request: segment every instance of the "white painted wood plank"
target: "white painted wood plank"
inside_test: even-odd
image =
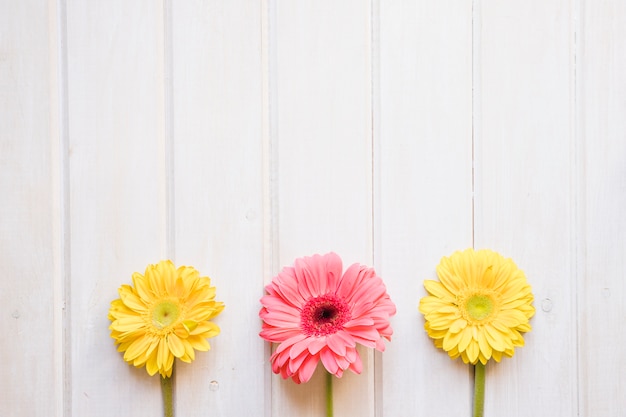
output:
[[[63,374],[62,329],[62,307],[60,294],[63,283],[61,273],[62,253],[58,251],[61,209],[58,191],[61,178],[58,162],[58,114],[56,82],[57,68],[57,38],[55,9],[43,7],[36,1],[0,2],[0,166],[2,170],[0,177],[0,265],[0,303],[2,315],[0,350],[4,358],[0,373],[0,389],[2,393],[2,414],[32,416],[61,415],[63,404],[62,378]]]
[[[622,394],[625,368],[619,322],[624,315],[624,160],[626,153],[624,111],[626,56],[626,6],[619,1],[475,2],[474,107],[471,96],[471,4],[398,1],[344,2],[330,6],[314,1],[206,2],[67,2],[70,154],[63,156],[63,89],[59,16],[66,2],[42,5],[26,1],[0,4],[0,195],[0,247],[4,277],[0,297],[4,313],[2,351],[10,359],[0,372],[10,412],[21,415],[63,415],[65,399],[73,416],[161,415],[159,380],[125,364],[108,335],[106,313],[118,287],[151,262],[170,256],[211,276],[227,308],[217,320],[223,332],[192,366],[180,365],[176,384],[179,414],[257,415],[271,407],[272,416],[323,416],[323,379],[321,373],[301,387],[272,375],[270,388],[267,345],[259,339],[258,300],[270,275],[300,256],[332,250],[342,254],[346,266],[353,262],[374,264],[398,307],[394,338],[382,356],[364,352],[367,372],[336,381],[336,416],[464,415],[469,411],[471,383],[468,367],[436,350],[424,332],[417,305],[440,257],[472,244],[471,113],[475,112],[475,244],[509,255],[525,270],[535,292],[537,312],[526,346],[500,364],[488,365],[486,415],[620,415],[626,407]],[[70,326],[64,329],[64,172],[70,169]],[[574,17],[580,17],[574,85]],[[269,73],[261,73],[261,48],[265,48]],[[261,14],[266,16],[267,44],[262,44]],[[64,330],[72,335],[72,345],[62,352]],[[65,357],[70,360],[70,379],[63,381]]]
[[[526,335],[526,346],[517,350],[513,358],[506,358],[499,364],[492,362],[487,365],[485,415],[505,415],[509,416],[546,415],[568,416],[576,414],[576,378],[575,273],[576,237],[573,205],[576,191],[572,176],[575,172],[573,119],[574,81],[574,31],[572,2],[568,0],[534,1],[514,3],[480,2],[475,15],[475,169],[475,247],[493,249],[514,260],[526,274],[535,296],[536,315],[531,321],[532,331]]]
[[[395,335],[382,357],[383,376],[381,385],[384,416],[401,416],[422,415],[435,416],[470,415],[470,370],[460,361],[453,362],[446,353],[436,348],[423,329],[424,318],[418,311],[419,299],[426,295],[423,285],[424,279],[436,279],[435,267],[442,257],[472,245],[472,89],[471,52],[472,16],[471,1],[461,6],[455,1],[429,2],[398,1],[390,2],[380,1],[380,55],[378,100],[374,123],[376,127],[376,223],[375,252],[376,264],[387,283],[391,297],[397,303],[398,313],[393,320]]]
[[[191,264],[210,277],[217,290],[217,299],[225,303],[226,309],[214,320],[221,326],[221,334],[209,340],[212,347],[209,352],[197,354],[195,363],[178,365],[176,385],[177,413],[181,415],[250,416],[262,415],[266,398],[265,381],[268,373],[265,342],[260,338],[259,299],[263,293],[263,218],[262,131],[261,4],[243,0],[225,2],[219,1],[172,2],[173,121],[175,230],[175,256],[177,264]]]
[[[130,284],[133,271],[143,272],[147,264],[155,263],[166,256],[166,200],[163,119],[163,6],[153,1],[92,1],[67,3],[69,98],[71,241],[71,293],[72,339],[71,356],[72,416],[108,416],[115,415],[154,416],[162,413],[159,377],[150,377],[144,368],[138,369],[125,363],[109,335],[107,314],[110,301],[118,297],[117,288],[123,284]]]
[[[282,266],[293,264],[294,258],[336,251],[344,260],[344,268],[355,262],[372,265],[372,230],[371,53],[371,13],[369,3],[357,0],[329,3],[306,1],[278,1],[271,3],[269,28],[270,38],[270,84],[272,132],[273,167],[277,172],[276,197],[277,235],[272,243],[277,254],[276,274]],[[300,386],[273,375],[272,416],[296,416],[324,416],[323,374],[320,363],[312,381]],[[361,350],[365,371],[358,376],[348,372],[334,383],[335,414],[339,416],[355,415],[372,417],[374,408],[373,381],[373,353]]]
[[[595,416],[623,416],[626,411],[625,383],[626,365],[622,320],[626,316],[624,275],[626,271],[626,265],[624,261],[626,228],[624,213],[626,206],[626,124],[624,103],[626,99],[626,2],[615,0],[605,2],[581,1],[579,48],[577,59],[578,109],[580,142],[579,157],[580,167],[579,202],[580,216],[579,279],[579,393],[580,415]]]

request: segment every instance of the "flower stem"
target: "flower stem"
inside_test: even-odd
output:
[[[171,377],[160,377],[161,381],[161,385],[163,401],[164,411],[164,417],[174,417],[173,400],[173,392],[172,383],[173,373]]]
[[[485,365],[478,361],[474,367],[474,404],[473,417],[483,417],[484,409],[485,380]]]
[[[326,417],[333,417],[333,391],[332,386],[333,380],[333,376],[330,372],[326,372]]]

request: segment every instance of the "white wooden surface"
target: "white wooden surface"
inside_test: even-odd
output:
[[[211,277],[226,308],[217,320],[223,333],[211,341],[212,350],[177,368],[176,395],[180,416],[323,416],[321,373],[300,387],[270,373],[269,346],[259,338],[258,300],[271,277],[296,257],[334,250],[349,264],[357,261],[375,266],[399,310],[393,321],[395,336],[383,355],[363,349],[364,373],[359,376],[347,374],[335,384],[336,415],[382,417],[469,415],[472,385],[469,368],[435,349],[423,330],[417,304],[441,257],[468,246],[489,247],[515,259],[533,286],[537,311],[523,349],[487,370],[486,416],[626,416],[624,308],[626,173],[626,4],[622,0],[436,1],[381,0],[332,2],[303,0],[21,1],[1,0],[0,9],[0,253],[3,365],[0,369],[1,416],[152,416],[161,414],[159,380],[125,364],[109,336],[106,313],[119,285],[130,282],[131,273],[163,258],[192,265]]]

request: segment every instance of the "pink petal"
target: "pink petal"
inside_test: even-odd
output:
[[[352,348],[356,347],[356,343],[352,337],[349,333],[343,330],[336,333],[335,336],[341,338],[347,347]]]
[[[329,253],[325,255],[315,255],[311,257],[298,258],[295,262],[295,274],[304,294],[308,294],[312,297],[323,295],[329,292],[333,292],[342,273],[342,262],[338,255],[334,253]]]
[[[285,303],[283,299],[277,296],[271,295],[266,295],[260,299],[261,304],[264,306],[267,311],[275,311],[284,313],[295,317],[299,317],[300,309],[295,307],[290,304]]]
[[[355,362],[359,356],[358,351],[354,348],[349,348],[351,349],[347,349],[346,355],[346,359],[351,363]]]
[[[344,327],[369,326],[373,326],[374,325],[374,321],[372,318],[368,317],[360,317],[362,318],[357,318],[349,321],[344,324]]]
[[[321,337],[313,337],[309,338],[309,340],[308,349],[311,354],[316,354],[323,348],[327,346],[326,337],[327,336],[323,336]]]
[[[275,315],[267,314],[269,315],[264,316],[263,319],[267,325],[275,327],[284,328],[299,328],[299,323],[292,320],[286,319],[283,317],[275,317]]]
[[[385,345],[382,339],[377,339],[375,349],[376,349],[381,352],[384,352],[385,348]]]
[[[312,376],[319,361],[319,355],[312,355],[306,357],[299,369],[297,373],[299,381],[293,380],[297,383],[304,383],[309,381]]]
[[[338,365],[339,369],[341,373],[342,374],[344,370],[348,368],[350,365],[350,363],[345,357],[341,356],[335,356],[335,359]],[[337,375],[338,373],[339,372],[334,373]]]
[[[290,372],[293,374],[297,373],[299,369],[302,364],[310,355],[308,351],[304,351],[298,356],[291,356],[291,351],[290,354],[290,359],[288,364]]]
[[[336,289],[342,276],[343,265],[340,257],[334,252],[331,252],[323,256],[326,263],[327,279],[327,287],[326,292],[334,292]]]
[[[282,367],[288,362],[289,358],[288,352],[283,351],[279,352],[275,351],[270,357],[270,360],[272,364],[273,372],[278,373],[280,368]]]
[[[307,337],[307,338],[293,344],[291,347],[289,354],[291,359],[293,359],[300,355],[303,352],[308,350],[308,347],[311,343],[311,339]]]
[[[359,272],[362,266],[356,263],[348,268],[343,275],[340,280],[335,294],[347,300],[353,292],[357,284],[358,284]]]
[[[363,270],[359,273],[363,274],[360,278],[358,287],[346,298],[346,302],[360,302],[361,300],[376,301],[386,293],[386,289],[380,278],[376,276],[374,271],[370,269],[371,270]]]
[[[303,334],[299,334],[294,336],[290,338],[279,344],[277,348],[275,353],[279,353],[287,350],[291,348],[291,346],[298,342],[307,338],[307,336]]]
[[[298,328],[284,328],[268,327],[264,325],[262,330],[259,334],[262,338],[270,342],[280,343],[285,341],[291,338],[301,334],[301,330]]]
[[[284,268],[273,281],[272,284],[277,293],[280,294],[283,299],[295,307],[301,307],[305,302],[298,290],[298,285],[293,268]]]
[[[320,353],[320,358],[325,368],[332,374],[336,374],[339,367],[336,360],[335,361],[335,356],[330,349],[323,349]]]
[[[372,341],[380,338],[378,331],[374,328],[370,326],[353,326],[355,327],[345,328],[345,330],[353,337],[358,337],[362,339],[366,339]]]
[[[327,336],[327,342],[328,346],[332,351],[338,355],[343,356],[346,354],[346,344],[344,340],[339,336],[335,332],[335,334]]]
[[[363,366],[362,363],[360,356],[358,353],[357,351],[356,361],[352,362],[349,368],[352,371],[357,374],[361,374]]]

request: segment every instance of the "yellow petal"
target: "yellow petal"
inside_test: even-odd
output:
[[[485,361],[481,361],[482,363],[486,363],[486,359],[487,361],[492,355],[492,349],[486,338],[484,330],[478,333],[480,334],[479,335],[478,342],[480,350],[481,355],[484,357]]]
[[[120,296],[124,304],[128,307],[136,311],[141,312],[145,311],[147,308],[145,304],[138,295],[133,292],[123,291],[125,292],[120,292]]]
[[[151,376],[155,375],[158,371],[157,360],[157,352],[155,351],[148,359],[146,363],[146,369],[149,375]]]
[[[195,352],[192,345],[186,340],[183,342],[185,349],[185,353],[184,357],[190,358],[189,359],[189,361],[193,361],[195,358]]]
[[[436,311],[442,308],[445,308],[451,306],[455,306],[449,301],[443,300],[434,296],[430,295],[424,297],[420,300],[419,307],[419,311],[423,314],[427,314],[433,311]]]
[[[157,356],[157,366],[160,370],[164,369],[166,364],[168,360],[168,356],[172,355],[171,354],[168,348],[167,343],[165,339],[160,339],[158,347]]]
[[[210,345],[206,339],[202,337],[198,336],[190,336],[187,340],[193,348],[199,351],[206,351],[210,350]]]
[[[459,341],[458,348],[459,351],[465,351],[467,348],[472,339],[472,330],[468,327],[466,327],[461,333],[461,337]]]
[[[164,372],[163,373],[163,368],[161,373],[163,376],[170,377],[172,376],[173,365],[174,361],[174,356],[170,354],[167,359],[167,363],[166,363],[164,368]]]
[[[501,352],[505,350],[506,347],[503,341],[505,336],[493,327],[490,325],[486,325],[488,326],[484,326],[486,340],[491,346],[494,349]]]
[[[455,333],[448,332],[444,338],[443,341],[443,348],[445,351],[449,351],[452,349],[457,346],[462,337],[463,332]]]
[[[456,320],[455,320],[451,326],[450,327],[449,331],[452,333],[457,333],[462,330],[466,328],[468,323],[465,319],[460,318]]]
[[[450,293],[440,282],[431,280],[425,280],[424,285],[425,289],[432,295],[442,299],[450,302],[454,302],[455,298],[454,294]]]
[[[461,277],[466,284],[471,287],[475,287],[476,282],[478,278],[477,270],[475,260],[475,254],[472,249],[468,249],[462,252],[457,252],[449,258],[454,269],[454,273],[458,276]]]
[[[453,294],[458,294],[465,286],[463,281],[457,276],[453,272],[447,265],[439,264],[436,269],[437,274],[441,282],[448,291]]]
[[[174,334],[180,338],[182,339],[186,339],[189,335],[189,332],[184,325],[177,325],[174,330]]]
[[[201,335],[203,338],[207,338],[217,336],[220,332],[219,326],[212,322],[203,322],[198,324],[194,330],[189,333],[195,336]]]
[[[183,325],[187,331],[187,332],[191,332],[195,330],[197,328],[198,324],[199,323],[191,320],[185,320],[183,323]]]
[[[472,340],[468,346],[468,347],[465,352],[467,353],[467,357],[470,363],[474,364],[477,362],[479,351],[479,346],[477,341],[473,340]]]
[[[498,321],[507,327],[512,328],[517,326],[528,322],[528,318],[519,310],[514,309],[512,310],[503,310],[499,312],[498,317],[493,321]]]
[[[184,355],[185,351],[184,345],[183,344],[180,339],[176,334],[172,333],[167,338],[167,342],[169,350],[170,350],[175,357],[180,357]]]
[[[161,261],[157,266],[160,273],[164,288],[166,293],[171,295],[175,285],[176,279],[176,269],[171,261],[167,260],[168,261]]]
[[[147,281],[144,276],[136,272],[132,276],[133,284],[140,298],[145,302],[149,302],[154,296],[150,289],[149,283]]]
[[[131,316],[129,317],[119,318],[110,325],[110,328],[115,330],[119,332],[124,332],[135,331],[139,330],[143,328],[145,324],[145,322],[141,316]]]
[[[149,348],[151,344],[151,340],[147,337],[141,337],[136,339],[133,343],[131,343],[125,353],[124,358],[126,361],[130,362],[139,356],[144,355]]]
[[[165,289],[164,283],[161,277],[161,274],[159,270],[156,265],[149,265],[146,269],[145,276],[149,284],[151,289],[155,295],[155,296],[160,297],[166,294]]]
[[[445,330],[449,329],[452,324],[455,320],[455,317],[451,315],[447,315],[449,316],[440,316],[436,318],[432,319],[429,320],[429,324],[431,328],[431,329],[438,330]]]

